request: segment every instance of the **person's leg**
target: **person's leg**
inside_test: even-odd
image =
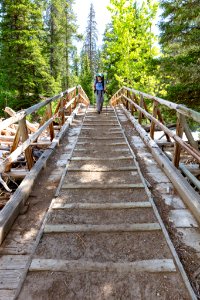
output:
[[[101,108],[101,94],[98,90],[96,93],[96,97],[97,111],[100,112]]]
[[[101,95],[101,102],[100,109],[102,112],[103,107],[104,97],[104,92],[102,92]]]

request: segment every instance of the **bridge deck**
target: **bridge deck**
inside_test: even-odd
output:
[[[86,115],[69,164],[62,179],[57,197],[53,199],[42,226],[38,235],[30,237],[27,233],[23,235],[23,243],[13,250],[11,242],[7,239],[0,249],[2,256],[0,263],[0,269],[2,281],[0,285],[0,299],[14,299],[23,283],[18,299],[183,299],[194,299],[188,291],[186,286],[189,282],[183,280],[182,275],[175,251],[171,245],[148,189],[139,169],[138,164],[125,136],[115,113],[111,108],[104,110],[102,114],[98,115],[93,108],[89,108]],[[150,162],[148,174],[154,173],[160,176],[162,182],[159,186],[165,195],[165,186],[171,186],[167,177],[157,171],[155,162],[151,160],[150,155],[142,149],[138,135],[136,133],[132,140],[140,150],[140,155]],[[38,244],[32,256],[31,254],[36,244]],[[29,270],[25,279],[27,265]],[[62,158],[67,154],[63,153]]]
[[[114,111],[110,109],[99,116],[90,108],[85,118],[82,129],[67,172],[63,179],[58,197],[54,199],[47,215],[43,230],[43,234],[33,257],[25,283],[18,299],[78,299],[155,299],[160,296],[164,299],[190,299],[188,295],[174,259],[153,208],[143,180],[119,124]]]

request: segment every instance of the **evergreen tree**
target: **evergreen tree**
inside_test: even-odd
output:
[[[97,70],[97,45],[98,37],[97,24],[95,18],[95,12],[93,4],[91,4],[88,19],[88,24],[86,30],[86,36],[85,38],[83,50],[87,55],[89,59],[91,73],[94,75]]]
[[[76,19],[73,10],[73,6],[74,0],[47,0],[46,5],[47,6],[46,13],[47,46],[46,50],[48,54],[51,72],[52,75],[58,84],[62,89],[68,88],[71,84],[70,79],[71,78],[70,71],[71,66],[70,65],[71,54],[72,54],[74,48],[73,44],[73,40],[76,36]]]
[[[18,102],[15,107],[16,109],[30,105],[31,98],[38,101],[38,95],[45,92],[45,94],[52,92],[54,82],[49,74],[48,64],[42,54],[42,45],[41,38],[43,35],[42,6],[34,1],[28,0],[20,0],[16,1],[8,0],[1,1],[0,14],[0,58],[1,80],[2,88],[7,91],[15,91],[17,96]]]
[[[81,57],[81,68],[80,79],[80,83],[82,87],[86,93],[92,103],[93,101],[93,75],[90,68],[90,61],[88,56],[86,53],[82,52]]]
[[[156,38],[152,32],[152,27],[157,11],[157,4],[152,0],[141,1],[139,5],[137,1],[133,0],[129,1],[123,0],[110,0],[111,5],[109,9],[112,15],[112,24],[107,30],[105,40],[104,51],[104,60],[105,66],[108,71],[108,78],[110,78],[109,73],[112,74],[112,78],[109,84],[115,86],[117,81],[119,86],[126,85],[131,86],[137,89],[150,92],[154,92],[157,82],[156,78],[150,70],[152,58],[158,54],[156,47],[154,47]]]
[[[173,101],[187,104],[195,108],[200,107],[199,103],[200,91],[200,66],[199,62],[200,52],[200,22],[199,18],[200,14],[200,4],[198,0],[188,0],[184,1],[178,0],[164,0],[160,3],[163,11],[161,25],[160,23],[161,35],[161,43],[164,55],[163,59],[161,61],[161,68],[163,76],[163,80],[167,86],[168,98]]]

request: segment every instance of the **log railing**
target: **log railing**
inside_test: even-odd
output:
[[[32,145],[34,142],[37,146],[37,140],[42,133],[46,132],[48,139],[48,134],[50,139],[50,143],[54,140],[55,136],[55,132],[53,124],[54,121],[59,122],[59,126],[60,130],[66,121],[66,118],[70,116],[72,112],[77,106],[78,103],[83,103],[89,106],[89,100],[87,96],[80,85],[67,90],[53,97],[47,99],[26,109],[20,111],[15,113],[15,112],[8,108],[5,111],[11,115],[11,117],[1,122],[0,123],[0,133],[7,128],[13,124],[18,123],[16,131],[15,136],[8,137],[3,135],[0,136],[0,141],[5,142],[7,141],[11,143],[11,148],[10,153],[4,160],[0,165],[0,174],[6,172],[10,171],[12,163],[24,152],[28,169],[30,170],[34,164],[34,160],[32,152]],[[26,121],[26,117],[33,113],[35,113],[44,106],[46,110],[38,128],[35,128],[27,119]],[[54,113],[52,107],[52,103],[56,101],[58,101]]]
[[[113,107],[121,102],[131,113],[133,115],[137,112],[138,123],[142,124],[143,117],[144,118],[150,121],[150,137],[154,140],[155,126],[156,124],[160,129],[164,131],[168,142],[174,140],[175,144],[173,158],[173,164],[177,167],[179,167],[181,149],[183,149],[188,153],[200,164],[200,152],[198,148],[198,143],[194,139],[192,134],[189,128],[186,117],[191,119],[196,122],[200,123],[200,113],[190,109],[182,105],[177,104],[163,99],[158,97],[152,96],[142,92],[126,87],[122,87],[118,92],[114,94],[110,103]],[[177,118],[176,127],[176,134],[171,130],[164,124],[164,119],[162,116],[162,112],[160,108],[161,104],[162,105],[176,111]],[[148,107],[146,103],[146,99],[150,100],[152,109],[151,113],[149,112]],[[184,132],[188,140],[188,142],[183,141],[182,137]]]

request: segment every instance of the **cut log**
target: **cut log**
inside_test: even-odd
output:
[[[39,124],[33,124],[27,120],[26,119],[26,124],[28,129],[32,132],[36,132],[38,130],[39,126]],[[5,110],[5,112],[9,114],[10,116],[14,116],[16,113],[14,110],[9,107],[6,107]]]

